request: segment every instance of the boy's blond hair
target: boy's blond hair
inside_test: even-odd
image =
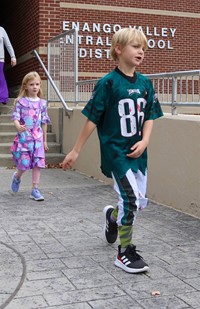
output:
[[[14,104],[16,104],[16,103],[19,99],[23,97],[28,96],[28,93],[26,89],[25,89],[27,85],[27,83],[35,78],[38,78],[41,84],[41,79],[39,74],[35,71],[33,71],[28,73],[27,73],[24,77],[22,81],[22,82],[19,92],[18,97],[14,100]],[[40,89],[37,95],[38,97],[42,98],[43,96],[42,90],[40,86]]]
[[[122,28],[113,35],[110,52],[110,54],[113,60],[116,61],[118,58],[118,56],[115,50],[116,46],[119,45],[122,49],[131,42],[134,42],[142,46],[144,49],[145,51],[148,47],[148,44],[147,39],[145,35],[142,31],[136,29],[130,28]]]

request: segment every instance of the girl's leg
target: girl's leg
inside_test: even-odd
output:
[[[21,177],[25,171],[26,170],[19,170],[19,169],[13,174],[12,179],[11,188],[12,192],[17,193],[19,190],[20,183],[21,181]]]
[[[32,171],[32,185],[34,189],[34,187],[36,188],[38,187],[40,180],[40,168],[38,167],[34,167]]]
[[[15,172],[15,177],[18,179],[20,179],[23,174],[24,174],[25,170],[17,170],[16,174]]]
[[[34,167],[32,171],[32,182],[33,188],[31,193],[30,198],[35,200],[38,201],[43,201],[44,199],[44,197],[43,197],[38,189],[38,187],[40,179],[40,168],[38,167]]]

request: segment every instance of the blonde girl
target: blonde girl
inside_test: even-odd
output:
[[[25,171],[32,169],[32,190],[30,196],[31,199],[38,201],[45,200],[38,189],[40,177],[40,169],[45,167],[45,151],[48,151],[47,138],[47,125],[50,121],[47,111],[47,102],[42,99],[41,78],[37,72],[30,72],[24,76],[18,96],[14,102],[14,110],[12,115],[12,119],[18,132],[17,132],[10,150],[13,156],[13,159],[17,169],[13,175],[12,179],[11,188],[12,192],[17,193],[21,182],[21,178]]]

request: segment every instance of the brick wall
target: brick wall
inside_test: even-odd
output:
[[[8,33],[16,54],[18,62],[18,65],[14,68],[6,70],[6,77],[10,87],[21,84],[21,80],[25,74],[32,70],[37,70],[43,79],[46,79],[45,74],[43,70],[36,59],[30,56],[30,54],[34,49],[47,47],[48,40],[61,32],[59,14],[60,16],[59,7],[60,0],[27,0],[25,1],[21,0],[17,1],[7,0],[2,0],[6,3],[3,4],[5,16],[10,16],[3,19],[3,25]],[[41,53],[40,55],[46,66],[47,66],[47,57],[46,53]],[[7,57],[7,61],[10,62],[9,57]],[[28,59],[25,57],[28,53]]]
[[[17,58],[21,60],[15,68],[9,69],[6,72],[7,79],[10,87],[21,83],[22,76],[31,70],[38,70],[43,79],[46,79],[44,72],[35,59],[30,57],[26,60],[25,55],[30,53],[33,49],[38,48],[42,49],[41,58],[47,66],[47,53],[46,49],[48,40],[64,31],[62,22],[67,21],[77,23],[78,21],[82,24],[87,23],[91,28],[93,23],[98,23],[101,25],[108,24],[112,27],[117,24],[123,27],[131,25],[140,26],[144,29],[148,28],[150,32],[157,31],[156,35],[149,35],[148,39],[153,40],[157,43],[160,39],[162,44],[169,44],[173,49],[153,47],[149,49],[146,53],[144,62],[139,70],[143,73],[152,73],[185,70],[200,69],[200,43],[199,39],[200,21],[200,1],[176,0],[177,1],[170,0],[166,1],[158,0],[143,1],[135,0],[133,4],[130,0],[110,0],[109,5],[107,0],[30,0],[22,1],[2,0],[3,13],[1,12],[2,25],[6,28],[14,48],[16,52]],[[93,55],[92,57],[85,57],[79,58],[79,71],[84,75],[93,77],[93,72],[103,74],[112,69],[115,64],[112,60],[106,58],[104,50],[111,47],[98,45],[87,45],[85,41],[85,36],[92,36],[94,43],[100,36],[103,41],[107,38],[111,39],[113,33],[108,33],[86,32],[81,28],[78,35],[83,35],[83,39],[79,47]],[[96,49],[102,49],[103,54],[102,58],[96,58],[94,54]],[[167,37],[158,36],[162,28],[167,28]],[[169,28],[177,29],[173,38],[170,32]],[[93,9],[84,9],[87,5],[91,5]],[[139,13],[137,9],[143,9]],[[68,7],[72,4],[75,7]],[[98,9],[103,6],[102,10]],[[109,7],[113,7],[110,11]],[[133,8],[136,8],[135,13]]]
[[[166,1],[160,0],[134,0],[134,2],[129,0],[110,0],[108,3],[108,0],[100,0],[102,1],[96,0],[63,0],[59,2],[74,3],[79,3],[83,5],[86,4],[103,5],[123,7],[131,7],[148,9],[161,10],[178,11],[193,12],[200,13],[200,3],[199,1],[177,0],[170,0]]]
[[[73,3],[82,3],[83,6],[79,9],[67,8],[61,8],[61,20],[72,21],[76,22],[81,21],[87,22],[90,26],[93,23],[108,24],[110,25],[119,24],[124,27],[131,25],[142,26],[143,30],[148,26],[151,32],[155,26],[158,32],[164,27],[169,29],[174,27],[176,30],[174,38],[170,36],[165,38],[165,45],[170,44],[173,49],[161,48],[156,47],[148,50],[146,53],[145,59],[140,69],[141,72],[150,73],[154,73],[170,71],[200,69],[200,49],[199,32],[200,28],[199,23],[199,18],[161,15],[154,14],[130,13],[126,12],[106,11],[106,7],[103,11],[95,10],[88,11],[83,9],[85,3],[89,4],[107,6],[107,0],[98,1],[92,0],[88,1],[78,0],[74,0]],[[130,1],[113,1],[109,1],[109,6],[143,8],[143,9],[177,11],[183,12],[198,13],[200,18],[200,2],[196,3],[183,0],[184,1],[134,1],[134,4],[130,4]],[[92,58],[89,62],[87,58],[79,60],[79,71],[85,72],[89,71],[102,72],[106,72],[112,68],[114,63],[108,59],[103,58],[99,59]],[[147,39],[152,39],[158,42],[159,40],[163,41],[162,37],[151,36]],[[85,49],[89,47],[83,44],[80,46]],[[94,41],[99,34],[93,34]],[[61,2],[69,3],[73,1],[66,0]],[[80,36],[84,34],[84,31],[79,31]],[[106,35],[103,33],[101,35],[103,39]],[[95,50],[94,46],[90,47],[90,49]]]

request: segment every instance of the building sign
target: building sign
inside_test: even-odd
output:
[[[111,44],[111,40],[114,33],[123,28],[121,25],[117,24],[112,25],[107,23],[104,24],[98,23],[77,22],[63,21],[63,30],[67,31],[75,28],[82,33],[78,35],[79,53],[79,58],[109,58],[110,48]],[[129,25],[128,27],[132,28],[137,29],[144,32],[147,38],[148,42],[148,47],[151,49],[157,48],[162,49],[172,50],[173,46],[172,42],[175,36],[176,28],[159,27],[155,27],[145,26],[145,27],[133,25],[133,26]],[[73,36],[67,34],[66,39],[66,44],[73,44]],[[101,36],[102,32],[106,35]]]

